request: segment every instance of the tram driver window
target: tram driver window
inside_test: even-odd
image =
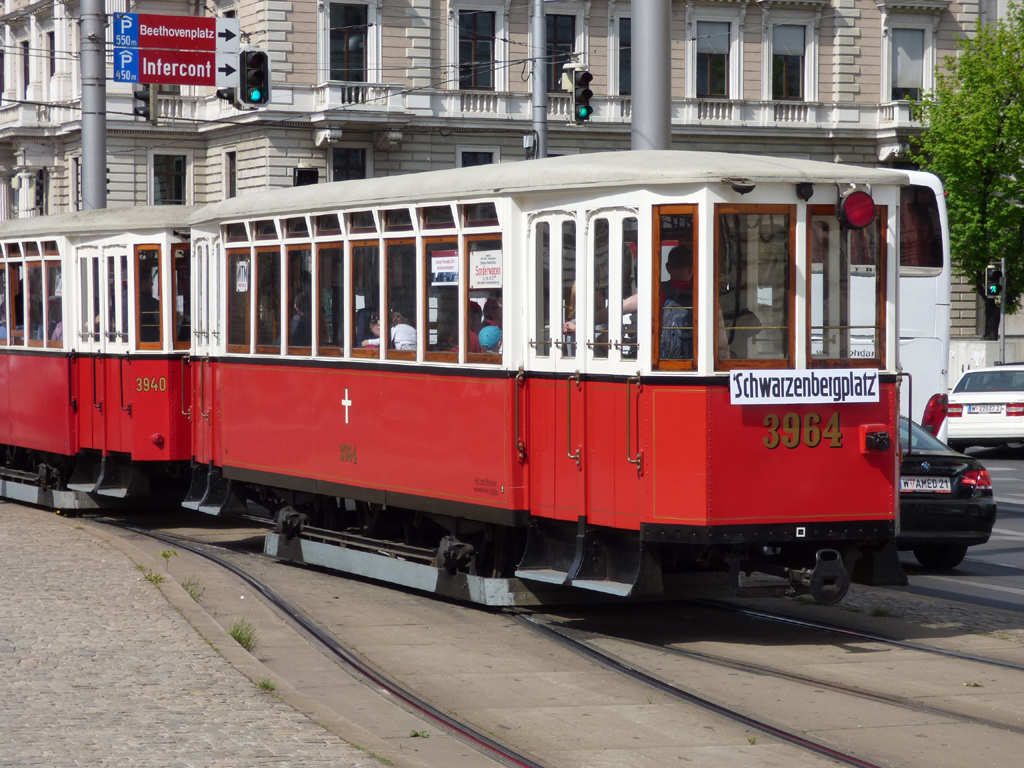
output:
[[[467,271],[469,283],[467,314],[468,362],[500,363],[504,334],[503,305],[502,243],[497,237],[483,237],[479,239],[467,240]]]
[[[139,247],[136,252],[136,284],[137,288],[136,301],[136,336],[139,348],[160,348],[162,339],[161,326],[160,278],[160,250],[155,247]]]
[[[659,279],[654,284],[655,295],[653,300],[656,342],[653,349],[654,365],[660,369],[692,369],[695,351],[694,319],[695,231],[696,206],[660,206],[656,220],[654,270]]]
[[[257,303],[256,314],[256,344],[257,352],[279,354],[281,350],[281,252],[277,248],[257,249],[256,260],[256,299]]]
[[[795,217],[791,206],[741,206],[719,205],[716,209],[718,231],[716,241],[716,312],[721,312],[722,322],[714,331],[719,344],[715,354],[719,368],[746,367],[741,361],[755,361],[766,367],[785,366],[790,359],[791,281],[795,231],[791,224]],[[724,332],[729,356],[720,338]]]
[[[833,361],[841,361],[842,365],[880,365],[883,334],[880,295],[882,289],[884,240],[881,222],[886,219],[881,205],[874,221],[862,230],[842,227],[836,217],[834,206],[811,206],[810,211],[810,269],[808,290],[810,321],[810,358],[812,366],[827,366]]]
[[[250,299],[251,271],[251,260],[249,250],[227,250],[228,266],[227,284],[228,296],[227,307],[228,313],[227,326],[229,352],[250,353],[251,325],[250,321],[251,305]]]

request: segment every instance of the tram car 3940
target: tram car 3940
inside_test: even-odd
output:
[[[592,154],[266,192],[205,206],[191,217],[194,260],[193,436],[195,470],[186,505],[212,513],[235,512],[254,500],[275,511],[279,529],[266,539],[269,554],[495,605],[545,600],[570,588],[617,596],[767,594],[754,575],[767,574],[826,603],[841,599],[852,579],[870,583],[904,583],[892,546],[898,523],[897,473],[898,343],[895,309],[900,188],[908,178],[897,171],[744,155],[666,151]]]
[[[99,507],[149,495],[152,489],[186,485],[192,452],[188,413],[191,406],[191,384],[183,366],[190,344],[191,263],[187,223],[192,207],[117,208],[7,221],[0,224],[0,484],[1,496],[62,509]]]

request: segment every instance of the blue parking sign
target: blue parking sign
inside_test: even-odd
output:
[[[138,48],[122,48],[118,47],[114,49],[114,80],[118,82],[139,82],[139,61],[140,53]]]
[[[113,36],[113,42],[115,47],[132,47],[137,48],[139,44],[139,21],[138,14],[123,13],[119,14],[115,14]]]

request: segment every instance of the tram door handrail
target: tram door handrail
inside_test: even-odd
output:
[[[515,430],[516,448],[520,462],[525,460],[525,451],[526,447],[521,435],[520,420],[520,388],[522,388],[525,382],[525,372],[524,367],[520,364],[515,380]]]
[[[574,380],[578,388],[580,381],[580,371],[577,369],[574,374],[568,377],[566,381],[567,390],[567,455],[569,459],[574,459],[578,469],[581,465],[581,449],[579,446],[573,454],[571,444],[572,404],[572,383]]]
[[[121,410],[127,412],[130,418],[132,413],[132,405],[129,401],[127,408],[124,403],[123,369],[123,367],[125,356],[121,356],[119,359],[119,377],[120,399],[120,404]]]
[[[102,399],[97,402],[97,380],[96,371],[98,355],[92,355],[92,392],[93,406],[99,410],[102,414],[103,408],[103,403]]]
[[[627,461],[637,467],[637,472],[642,475],[643,467],[643,453],[639,445],[639,402],[638,405],[638,448],[635,460],[632,455],[631,443],[632,431],[631,422],[632,400],[630,396],[631,384],[636,382],[638,397],[642,387],[641,371],[637,371],[637,375],[632,377],[627,378],[626,394],[627,398]]]
[[[185,406],[185,396],[186,392],[185,379],[185,369],[187,365],[191,369],[191,357],[187,354],[182,357],[182,364],[180,368],[180,385],[181,391],[180,395],[181,403],[181,414],[191,421],[191,403],[186,410]],[[189,380],[191,381],[191,370]]]

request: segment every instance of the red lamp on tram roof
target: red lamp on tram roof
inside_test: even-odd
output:
[[[842,224],[848,227],[858,229],[864,228],[874,220],[875,214],[875,204],[870,194],[862,189],[851,188],[840,195],[836,209],[836,216]]]

